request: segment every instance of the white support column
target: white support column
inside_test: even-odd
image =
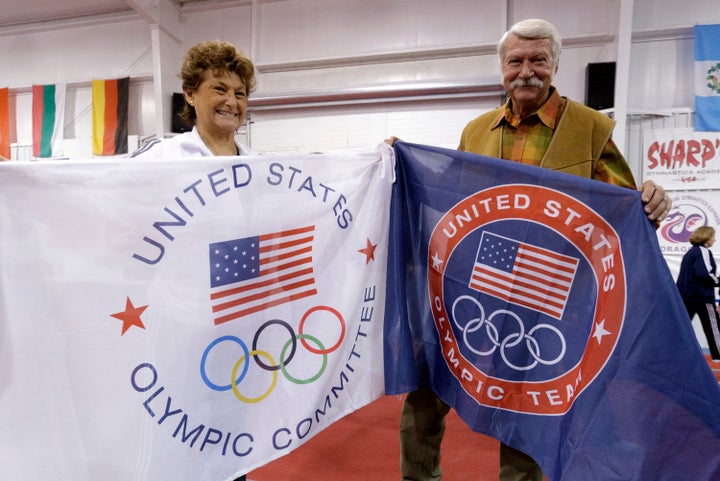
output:
[[[180,90],[181,86],[178,75],[183,52],[181,50],[182,46],[183,30],[178,11],[168,0],[126,0],[124,1],[140,14],[150,26],[153,67],[153,78],[155,109],[154,127],[155,135],[160,138],[170,131],[172,110],[172,93]]]
[[[155,105],[154,125],[155,135],[159,138],[163,138],[165,130],[164,123],[164,109],[162,81],[163,77],[162,55],[161,52],[161,30],[156,26],[151,26],[151,39],[153,63],[153,86]]]
[[[182,27],[179,16],[179,12],[175,6],[168,0],[124,0],[126,4],[131,7],[152,26],[157,26],[176,41],[181,43],[182,37]]]
[[[155,133],[160,138],[171,131],[172,101],[172,92],[181,92],[181,82],[178,76],[181,65],[183,53],[181,50],[182,44],[174,38],[166,34],[163,29],[156,25],[151,27],[151,34],[153,54],[154,91],[155,105]]]
[[[249,54],[250,58],[253,62],[258,62],[257,55],[257,46],[259,42],[260,34],[260,5],[258,0],[252,0],[251,5],[251,29],[250,42],[251,42]]]
[[[616,144],[625,157],[628,155],[625,144],[628,106],[629,76],[633,18],[633,0],[619,0],[619,6],[617,14],[617,54],[614,96],[614,116],[617,123],[613,133],[613,138]],[[638,159],[627,159],[636,178],[639,171]]]

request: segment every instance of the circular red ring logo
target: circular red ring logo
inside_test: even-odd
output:
[[[626,286],[624,266],[619,238],[612,226],[587,205],[561,192],[536,185],[510,184],[484,190],[462,200],[446,213],[433,229],[428,248],[428,287],[433,316],[440,340],[442,352],[450,371],[467,393],[482,405],[527,413],[560,415],[568,411],[575,399],[593,380],[600,372],[616,346],[623,325],[626,302]],[[462,355],[449,318],[444,297],[444,277],[445,267],[454,250],[468,234],[490,223],[509,219],[543,224],[569,241],[583,254],[595,276],[597,290],[592,329],[580,361],[557,377],[545,381],[519,382],[486,375]]]

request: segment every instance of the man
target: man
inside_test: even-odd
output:
[[[552,84],[553,76],[557,73],[561,48],[561,39],[555,27],[545,20],[532,19],[518,22],[503,36],[498,45],[503,84],[509,97],[506,104],[471,121],[463,131],[458,149],[487,156],[506,159],[574,174],[633,189],[636,185],[628,165],[611,138],[614,121],[602,114],[561,96]],[[444,418],[450,408],[429,389],[423,388],[407,394],[401,420],[401,469],[404,481],[441,480],[440,448],[445,426]],[[499,476],[501,481],[542,481],[543,473],[535,461],[525,454],[501,443]],[[649,181],[640,187],[644,209],[649,219],[657,224],[665,218],[671,207],[671,200],[662,188]],[[392,144],[396,138],[387,140]]]

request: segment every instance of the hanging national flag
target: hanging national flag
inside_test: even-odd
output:
[[[720,24],[712,25],[698,25],[694,26],[695,42],[695,95],[696,105],[695,130],[702,131],[720,131]]]
[[[310,226],[276,233],[210,244],[210,271],[212,291],[210,297],[213,302],[213,312],[216,313],[215,323],[219,324],[235,319],[281,304],[317,294],[313,275],[312,254],[312,244],[314,237],[314,226]]]
[[[9,88],[1,88],[0,91],[0,155],[6,159],[10,159],[10,122],[9,99]]]
[[[127,139],[128,133],[128,115],[129,77],[113,80],[92,80],[93,140],[93,155],[114,155],[128,153]]]
[[[38,157],[55,157],[63,155],[63,140],[66,87],[65,83],[45,85],[33,85],[32,89],[33,137],[33,156]]]
[[[557,319],[561,318],[578,264],[577,259],[555,253],[550,250],[523,243],[487,232],[483,233],[469,284],[471,288],[525,307],[545,313]]]
[[[656,232],[643,211],[640,192],[532,166],[457,151],[399,142],[394,144],[399,174],[393,189],[385,328],[386,394],[398,394],[423,386],[431,387],[473,430],[490,435],[534,457],[550,481],[571,480],[717,481],[720,477],[720,389],[703,355],[679,293],[657,243]],[[527,248],[532,257],[532,273],[550,267],[539,286],[559,277],[574,280],[551,289],[565,300],[561,316],[516,302],[516,279],[503,274],[518,262],[515,252]],[[502,259],[494,272],[506,279],[505,295],[476,288],[468,281],[479,263],[485,266],[498,256]]]

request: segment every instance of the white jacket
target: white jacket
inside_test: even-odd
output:
[[[205,156],[215,156],[203,142],[195,126],[192,130],[173,137],[162,139],[154,139],[149,142],[132,153],[129,157],[134,158],[175,158]],[[252,155],[257,153],[235,140],[240,155]]]

